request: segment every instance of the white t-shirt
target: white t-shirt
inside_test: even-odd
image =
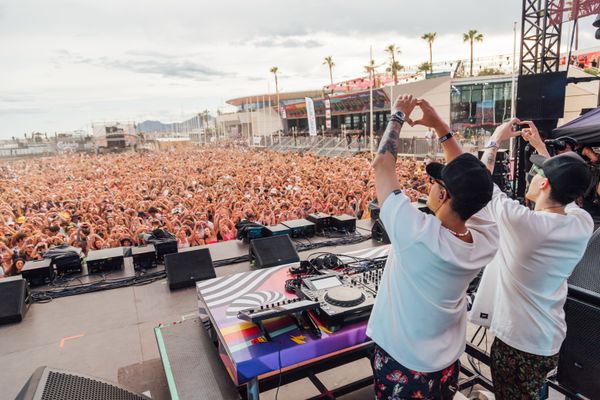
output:
[[[584,253],[588,242],[593,232],[593,221],[589,213],[572,203],[565,208],[566,215],[547,212],[535,212],[510,199],[495,185],[493,198],[488,207],[498,225],[500,236],[499,250],[490,265],[497,271],[494,276],[485,274],[483,279],[497,279],[496,291],[492,315],[491,330],[499,339],[512,347],[525,352],[543,356],[550,356],[558,353],[566,334],[566,326],[563,307],[567,296],[567,280]]]
[[[468,285],[481,269],[492,260],[497,249],[498,231],[486,209],[482,210],[468,221],[467,225],[473,235],[473,243],[465,243],[445,229],[438,218],[423,213],[412,206],[410,201],[403,193],[393,194],[384,201],[380,215],[392,244],[374,307],[368,324],[367,335],[404,367],[421,372],[432,372],[442,370],[456,361],[464,351],[466,338],[466,304],[465,295]]]

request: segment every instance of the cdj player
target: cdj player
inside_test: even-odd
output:
[[[344,325],[369,318],[383,273],[383,268],[377,268],[369,271],[351,275],[322,275],[303,278],[298,295],[302,297],[319,303],[319,308],[314,311],[318,317],[331,331],[335,331]]]

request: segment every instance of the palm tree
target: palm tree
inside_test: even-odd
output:
[[[391,72],[394,78],[395,85],[399,84],[398,83],[398,80],[397,73],[405,68],[403,67],[405,66],[401,65],[398,61],[393,61],[390,65],[386,70],[387,72]]]
[[[423,62],[417,66],[417,70],[420,72],[426,72],[431,70],[431,64],[428,62]]]
[[[428,44],[429,48],[429,57],[430,73],[433,73],[432,66],[432,46],[437,36],[437,32],[429,32],[431,33],[426,33],[421,36],[421,39],[425,40]]]
[[[335,65],[334,60],[333,62],[332,56],[326,56],[324,60],[323,65],[327,65],[329,69],[330,78],[331,88],[331,93],[333,93],[333,89],[334,89],[333,85],[332,70]]]
[[[480,33],[476,30],[469,30],[468,32],[463,34],[463,41],[466,42],[470,42],[470,76],[473,76],[473,51],[474,43],[475,41],[480,42],[482,42],[484,37],[482,33]]]
[[[280,103],[278,85],[278,79],[277,75],[278,71],[278,67],[274,66],[270,69],[270,72],[274,74],[275,83],[276,87],[276,97],[278,114],[281,115],[281,113],[279,109],[280,107]]]
[[[371,58],[368,65],[364,66],[365,72],[367,72],[369,76],[370,81],[372,82],[375,71],[376,66],[375,65],[375,61],[372,59]]]
[[[402,69],[403,69],[403,66],[398,63],[395,58],[396,53],[400,54],[400,50],[396,48],[395,44],[390,44],[390,45],[386,47],[385,51],[389,53],[390,57],[390,66],[387,70],[391,72],[394,79],[394,84],[397,85],[398,83],[398,79],[397,72]]]
[[[275,66],[270,69],[270,72],[274,74],[275,83],[276,87],[276,91],[278,94],[278,79],[277,75],[279,70],[278,71],[278,67]]]

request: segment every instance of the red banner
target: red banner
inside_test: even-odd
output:
[[[549,9],[550,17],[550,22],[553,24],[558,24],[574,20],[588,16],[600,13],[600,0],[558,0],[551,4]]]

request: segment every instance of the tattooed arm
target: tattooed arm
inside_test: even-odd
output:
[[[375,158],[373,162],[377,198],[380,206],[391,193],[401,188],[396,172],[396,163],[399,147],[400,132],[404,124],[392,118],[389,123],[383,135]],[[410,96],[403,95],[399,97],[392,112],[402,111],[407,119],[417,103],[417,99]]]
[[[488,170],[493,174],[495,165],[495,161],[497,156],[498,147],[490,147],[486,148],[482,157],[481,160]]]
[[[503,141],[512,137],[519,136],[520,132],[514,130],[514,124],[521,122],[515,118],[497,127],[494,133],[491,137],[489,143],[494,145],[486,148],[482,157],[481,160],[490,172],[493,174],[497,153],[498,147]]]

